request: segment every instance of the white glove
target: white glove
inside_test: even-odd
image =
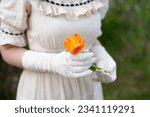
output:
[[[94,57],[94,53],[90,52],[86,52],[80,53],[76,55],[72,55],[68,52],[63,51],[63,52],[56,54],[47,53],[39,52],[30,51],[26,51],[23,56],[22,60],[22,64],[25,69],[35,71],[48,72],[52,72],[50,71],[56,72],[66,77],[73,78],[77,78],[84,77],[91,74],[92,72],[89,68],[95,61],[96,60]]]
[[[98,77],[101,82],[106,83],[112,82],[116,80],[116,64],[112,57],[110,56],[103,46],[99,45],[94,45],[91,49],[91,51],[95,54],[96,62],[96,66],[101,68],[104,69],[97,72],[97,73],[99,77]]]

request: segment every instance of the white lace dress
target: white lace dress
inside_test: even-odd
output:
[[[50,53],[58,53],[64,50],[64,40],[67,36],[71,36],[72,34],[79,33],[86,41],[86,48],[90,49],[96,40],[101,34],[101,20],[103,19],[108,8],[108,0],[47,0],[2,0],[1,3],[0,16],[1,20],[0,35],[0,45],[10,44],[21,47],[28,45],[30,50],[34,51]],[[17,95],[17,99],[42,99],[44,100],[49,99],[70,100],[77,99],[83,100],[88,99],[103,99],[102,87],[100,82],[98,82],[96,73],[86,77],[78,79],[73,79],[65,78],[57,73],[49,72],[51,73],[38,72],[23,70],[19,81]]]

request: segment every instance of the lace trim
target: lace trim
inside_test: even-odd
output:
[[[95,0],[88,0],[84,2],[79,3],[75,3],[75,5],[72,0],[70,3],[71,4],[64,4],[63,0],[61,3],[54,2],[53,0],[40,0],[43,1],[48,2],[54,5],[61,6],[70,7],[81,6],[89,3]]]
[[[3,33],[11,35],[15,35],[16,36],[25,34],[23,33],[25,32],[17,33],[13,33],[6,31],[2,29],[0,29]]]
[[[86,4],[81,5],[77,6],[74,5],[78,3],[74,3],[74,4],[73,6],[71,2],[70,5],[70,7],[65,7],[65,6],[69,6],[69,3],[65,3],[65,4],[63,3],[64,6],[59,5],[55,3],[55,5],[53,2],[49,4],[47,2],[51,0],[30,0],[30,2],[32,6],[40,11],[46,15],[49,15],[53,17],[56,17],[60,15],[62,16],[63,15],[68,19],[75,20],[79,18],[81,16],[89,16],[96,13],[101,13],[103,19],[103,16],[104,18],[106,12],[108,9],[108,0],[94,0],[89,3],[87,1]],[[74,7],[71,7],[72,6]]]
[[[16,33],[14,34],[15,33],[7,34],[7,33],[2,31],[1,29],[0,32],[0,45],[11,44],[19,47],[23,47],[27,45],[27,44],[24,33],[19,33],[21,34],[20,36],[18,32],[18,34]],[[17,34],[18,35],[14,35],[16,34]]]

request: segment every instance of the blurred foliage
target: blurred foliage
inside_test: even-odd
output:
[[[0,55],[0,99],[15,99],[16,95],[18,81],[20,74],[21,70],[17,68],[11,67],[13,66],[8,65],[5,63],[3,61]]]
[[[150,99],[150,65],[149,67],[150,61],[150,7],[150,1],[148,0],[112,0],[110,4],[110,8],[106,17],[104,21],[103,22],[103,28],[102,26],[103,34],[100,38],[101,43],[106,47],[106,48],[113,57],[117,63],[117,72],[118,78],[115,83],[107,84],[103,84],[104,93],[105,99]]]
[[[110,0],[110,8],[106,17],[103,21],[103,28],[102,26],[103,34],[101,38],[100,36],[100,40],[107,50],[113,57],[117,63],[117,70],[118,79],[113,83],[107,84],[103,84],[104,93],[105,99],[150,99],[150,42],[150,12],[150,0]],[[16,89],[20,73],[20,70],[4,63],[0,56],[0,99],[15,99],[16,92],[17,88]]]

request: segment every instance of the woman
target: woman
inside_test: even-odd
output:
[[[1,53],[4,61],[11,65],[24,69],[21,75],[18,87],[17,95],[17,99],[72,99],[103,99],[101,84],[103,82],[107,83],[116,80],[116,65],[114,61],[107,52],[97,40],[97,37],[102,34],[100,29],[101,25],[101,20],[103,19],[108,8],[108,0],[73,0],[75,1],[67,0],[2,0],[1,3],[0,16],[1,20],[0,37]],[[63,44],[66,37],[77,33],[82,35],[86,42],[85,51],[78,54],[74,56],[64,50]],[[97,66],[108,71],[106,73],[104,70],[96,72],[92,72],[89,68],[95,62]],[[29,48],[30,49],[22,48],[28,44]]]

